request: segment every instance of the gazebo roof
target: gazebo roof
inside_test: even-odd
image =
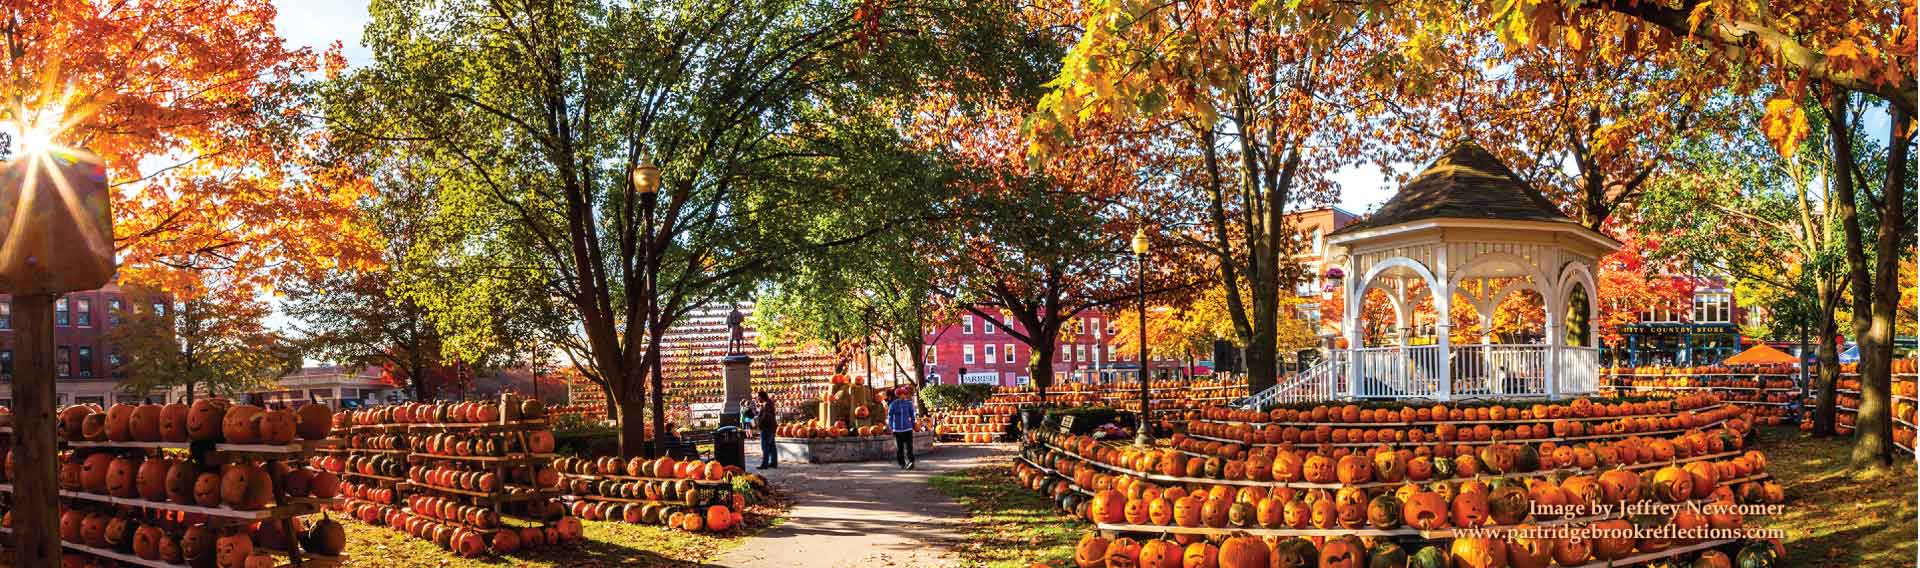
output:
[[[1555,205],[1515,174],[1488,150],[1471,141],[1463,140],[1456,143],[1375,212],[1331,233],[1337,235],[1428,219],[1506,220],[1556,222],[1578,225],[1574,220],[1561,213]]]

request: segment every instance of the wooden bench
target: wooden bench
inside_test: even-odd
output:
[[[713,432],[708,430],[689,431],[680,436],[677,444],[670,445],[666,449],[667,456],[680,460],[694,460],[700,457],[699,445],[713,444]]]

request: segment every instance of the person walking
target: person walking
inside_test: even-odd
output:
[[[759,432],[761,449],[763,456],[758,469],[772,469],[777,468],[777,453],[775,442],[777,426],[776,411],[774,403],[765,391],[761,391],[757,393],[759,405],[749,407],[749,419]]]
[[[896,443],[896,461],[902,469],[913,469],[915,465],[913,445],[915,420],[915,410],[909,387],[903,386],[893,390],[893,400],[887,404],[888,425],[894,436]]]

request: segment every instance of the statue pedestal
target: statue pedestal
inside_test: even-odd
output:
[[[715,460],[724,465],[745,466],[745,433],[739,430],[741,423],[742,404],[751,404],[750,378],[752,358],[744,355],[729,355],[721,358],[722,370],[723,404],[719,420],[720,431],[715,434]]]

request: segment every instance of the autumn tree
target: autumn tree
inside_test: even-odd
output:
[[[491,285],[529,287],[519,298],[549,297],[565,308],[595,375],[606,378],[620,411],[623,454],[640,453],[648,389],[655,430],[665,435],[658,337],[685,315],[712,300],[737,296],[798,251],[851,243],[903,222],[889,201],[913,197],[880,190],[894,187],[860,164],[890,161],[904,146],[875,99],[924,92],[922,80],[952,60],[978,55],[952,43],[993,36],[991,7],[941,0],[893,3],[766,1],[682,4],[450,2],[409,0],[383,3],[365,32],[375,61],[341,80],[327,115],[332,125],[355,139],[416,154],[436,169],[443,241],[456,244],[438,266]],[[658,206],[652,208],[628,174],[649,158],[661,171]],[[869,216],[817,224],[819,213],[867,204]]]
[[[119,364],[113,371],[124,376],[120,389],[139,396],[174,387],[182,387],[189,402],[199,393],[217,397],[269,386],[277,377],[300,368],[303,354],[297,344],[267,328],[266,321],[272,309],[243,286],[204,277],[205,289],[190,290],[183,300],[149,289],[130,289],[128,304],[110,316],[120,321],[108,331],[108,341],[118,353]]]
[[[1030,118],[1033,158],[1043,160],[1079,142],[1102,121],[1118,121],[1138,130],[1169,129],[1161,142],[1184,150],[1193,165],[1183,182],[1166,184],[1161,191],[1188,193],[1194,233],[1177,232],[1181,239],[1209,253],[1214,277],[1223,286],[1237,342],[1244,346],[1250,388],[1258,392],[1274,385],[1277,377],[1276,340],[1285,293],[1299,277],[1299,266],[1283,253],[1293,232],[1285,214],[1290,206],[1327,200],[1334,190],[1325,176],[1356,159],[1368,141],[1355,130],[1376,107],[1357,98],[1368,81],[1386,78],[1371,20],[1345,8],[1287,10],[1275,2],[1230,3],[1175,1],[1142,8],[1127,3],[1090,2],[1069,13],[1079,34],[1049,92]]]
[[[930,243],[914,235],[920,228],[917,224],[882,234],[858,244],[794,259],[784,274],[774,277],[771,291],[760,296],[751,319],[763,347],[774,349],[803,343],[834,350],[857,338],[857,348],[869,354],[876,349],[906,353],[910,383],[919,388],[926,375],[927,334],[952,323],[953,315],[936,293],[935,272],[919,247]]]

